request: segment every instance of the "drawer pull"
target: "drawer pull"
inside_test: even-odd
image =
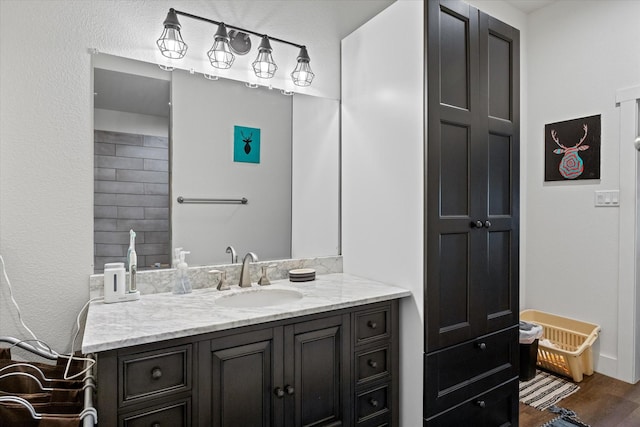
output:
[[[372,321],[368,321],[367,326],[372,329],[376,329],[377,327],[377,323]]]
[[[152,424],[151,427],[161,427],[161,424],[157,422],[156,422]]]
[[[478,349],[482,350],[486,350],[487,347],[485,343],[483,342],[479,343],[476,344],[476,345]]]
[[[151,375],[154,380],[157,380],[161,378],[162,376],[162,372],[160,368],[158,367],[152,368]]]
[[[485,408],[486,406],[486,405],[485,401],[481,400],[479,400],[476,402],[479,407],[481,408]]]
[[[379,404],[379,403],[375,398],[371,398],[369,401],[370,405],[374,407],[375,408],[377,408]]]
[[[292,395],[296,392],[293,386],[289,385],[286,386],[285,387],[285,391],[288,395]]]
[[[369,366],[373,368],[377,368],[378,365],[376,361],[372,359],[369,359],[367,363],[368,363]]]
[[[278,387],[276,387],[274,391],[274,394],[279,398],[280,398],[284,397],[285,393],[285,392],[282,388]]]

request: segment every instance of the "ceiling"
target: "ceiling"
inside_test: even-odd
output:
[[[550,4],[557,0],[506,0],[507,3],[516,8],[527,14],[537,10]]]

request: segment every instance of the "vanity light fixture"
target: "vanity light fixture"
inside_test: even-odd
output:
[[[294,84],[301,86],[309,86],[315,76],[310,67],[309,63],[310,59],[305,46],[302,46],[299,54],[297,58],[297,66],[291,74]]]
[[[212,66],[221,69],[226,69],[230,68],[234,61],[235,57],[230,48],[229,43],[230,38],[227,32],[225,24],[222,23],[218,25],[218,29],[214,37],[214,43],[211,49],[207,53]]]
[[[257,77],[264,78],[273,78],[278,67],[275,63],[271,54],[272,50],[268,36],[263,36],[260,44],[258,48],[258,55],[256,59],[252,64],[253,70]]]
[[[177,17],[177,13],[174,9],[170,9],[164,22],[164,29],[162,34],[156,42],[162,54],[166,57],[173,59],[180,59],[184,57],[188,48],[187,44],[183,40],[180,32],[181,26]]]
[[[188,48],[181,35],[181,25],[178,20],[178,14],[183,16],[217,25],[218,29],[214,36],[214,43],[212,47],[207,53],[212,66],[221,69],[227,69],[231,67],[237,54],[242,55],[247,53],[251,48],[250,34],[261,38],[256,60],[252,63],[252,67],[257,77],[262,78],[273,78],[278,68],[272,56],[271,40],[299,48],[300,52],[297,58],[297,64],[291,75],[294,84],[298,86],[309,86],[313,80],[314,76],[309,64],[310,60],[306,47],[302,45],[256,32],[177,10],[171,8],[163,24],[164,28],[162,35],[157,41],[158,48],[165,57],[173,59],[180,59],[185,56]],[[227,27],[234,30],[227,33]]]

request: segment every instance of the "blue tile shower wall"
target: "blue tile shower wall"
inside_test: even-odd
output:
[[[151,266],[156,263],[170,264],[169,157],[168,138],[163,137],[95,130],[94,135],[94,265],[96,272],[102,272],[105,263],[125,261],[129,242],[129,231],[132,227],[136,232],[136,250],[140,269]]]

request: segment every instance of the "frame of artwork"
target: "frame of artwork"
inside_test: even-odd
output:
[[[545,152],[544,156],[545,162],[545,181],[560,181],[594,179],[600,179],[601,139],[601,114],[548,124],[545,125]]]
[[[234,128],[234,162],[260,163],[260,129],[258,128],[245,127],[236,125]]]

